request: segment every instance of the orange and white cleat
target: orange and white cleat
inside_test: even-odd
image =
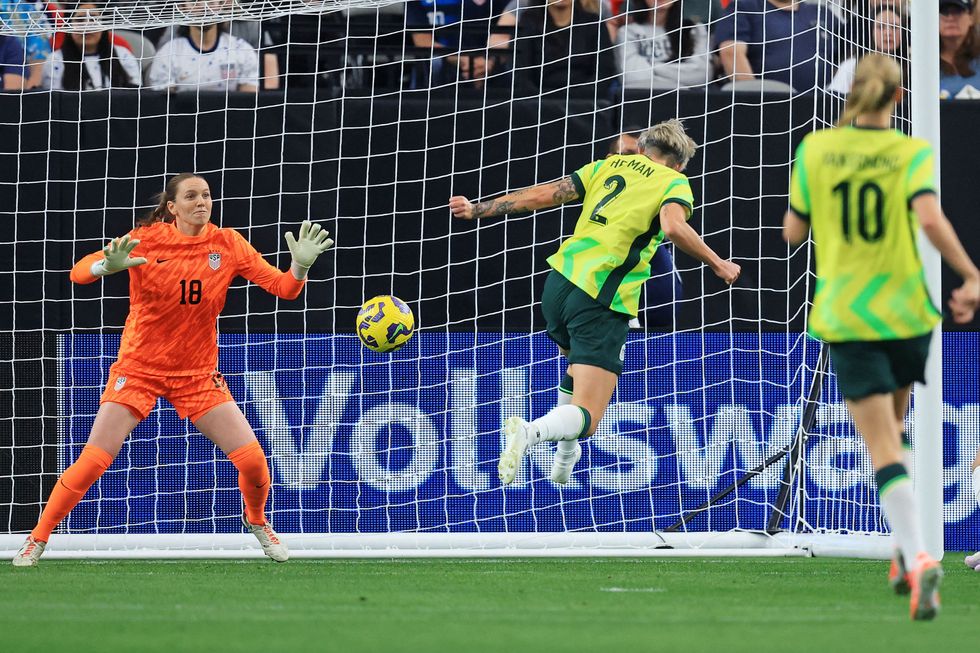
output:
[[[264,552],[268,557],[277,562],[284,562],[288,560],[289,556],[289,551],[287,545],[281,540],[268,521],[261,525],[251,524],[243,514],[242,521],[245,528],[257,538]]]
[[[12,560],[12,565],[16,567],[31,567],[36,566],[40,557],[43,553],[47,543],[36,539],[32,536],[28,536],[21,548]]]
[[[909,578],[909,574],[904,562],[904,557],[900,551],[896,550],[893,555],[888,575],[888,581],[890,586],[897,595],[907,595],[911,590]]]
[[[943,577],[943,570],[941,564],[926,553],[921,553],[917,556],[915,568],[909,575],[911,589],[910,610],[910,617],[914,620],[931,620],[938,614],[940,607],[939,587]]]

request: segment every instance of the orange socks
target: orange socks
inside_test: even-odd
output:
[[[47,542],[52,532],[82,498],[88,490],[111,465],[113,458],[109,453],[93,445],[86,445],[76,461],[66,469],[55,485],[37,525],[30,534],[36,539]],[[246,516],[249,522],[256,525],[265,524],[264,511],[270,488],[270,473],[261,445],[256,441],[228,453],[228,457],[239,471],[239,484],[246,506]]]
[[[232,451],[227,456],[239,471],[239,487],[245,503],[247,520],[254,525],[260,525],[266,522],[264,512],[265,506],[269,493],[271,480],[268,466],[264,453],[258,440]]]
[[[109,453],[98,447],[89,444],[84,447],[78,459],[66,469],[55,485],[37,525],[30,534],[37,540],[47,542],[51,533],[76,505],[95,482],[111,465],[113,458]]]

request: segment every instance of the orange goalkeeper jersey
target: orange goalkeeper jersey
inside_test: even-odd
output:
[[[116,369],[136,374],[179,376],[210,373],[217,369],[217,343],[216,320],[225,303],[228,288],[236,276],[241,276],[283,299],[296,299],[305,283],[295,279],[290,271],[282,272],[271,265],[235,230],[217,227],[209,223],[199,236],[182,235],[173,223],[159,223],[133,229],[129,236],[141,240],[130,256],[147,258],[146,264],[130,268],[130,309],[124,328]],[[73,267],[70,277],[74,283],[89,284],[99,278],[91,274],[91,265],[105,257],[101,251],[86,256]]]

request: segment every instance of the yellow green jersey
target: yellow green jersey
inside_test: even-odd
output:
[[[693,196],[687,177],[671,168],[654,162],[645,156],[638,155],[616,155],[589,164],[572,173],[571,178],[583,202],[583,208],[572,236],[563,242],[559,250],[547,259],[552,268],[601,304],[615,311],[635,316],[638,312],[639,298],[643,283],[650,277],[650,261],[664,238],[659,215],[662,205],[673,202],[684,206],[688,220],[693,210]]]
[[[810,335],[828,342],[873,341],[911,338],[929,333],[940,317],[928,294],[916,243],[917,225],[910,202],[921,194],[935,192],[932,149],[928,143],[889,129],[846,127],[817,131],[806,136],[798,148],[791,178],[790,207],[796,215],[810,222],[815,250],[817,285],[808,325]]]

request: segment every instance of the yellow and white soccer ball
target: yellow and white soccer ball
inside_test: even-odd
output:
[[[356,326],[358,336],[363,344],[371,350],[381,353],[389,353],[398,349],[411,339],[415,328],[414,316],[409,306],[393,295],[379,295],[364,302],[358,314]]]

